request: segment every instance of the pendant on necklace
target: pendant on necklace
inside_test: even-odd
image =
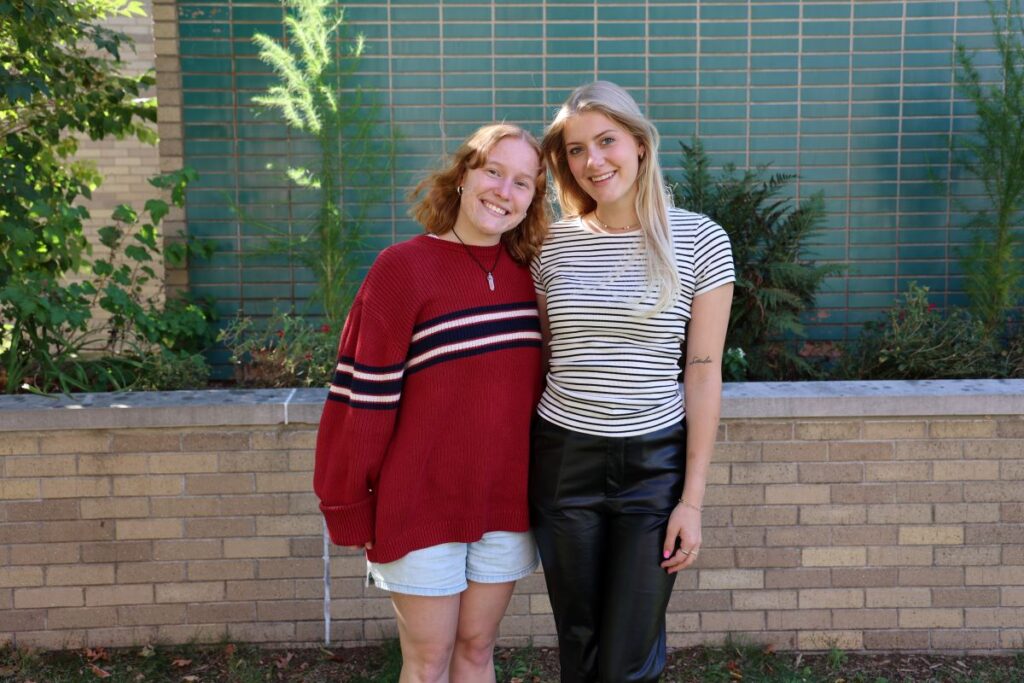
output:
[[[495,291],[495,285],[493,276],[491,272],[487,272],[487,280],[490,291]]]

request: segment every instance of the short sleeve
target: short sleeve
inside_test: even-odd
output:
[[[723,228],[713,221],[706,218],[697,231],[694,254],[695,296],[735,281],[735,276],[731,245],[727,234]]]
[[[540,250],[530,262],[530,270],[534,285],[535,293],[539,296],[547,296],[547,289],[543,265],[543,252]]]

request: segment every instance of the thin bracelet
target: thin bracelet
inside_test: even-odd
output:
[[[679,504],[690,508],[695,510],[699,512],[703,512],[703,506],[698,506],[691,503],[685,500],[685,497],[681,497],[679,500]]]

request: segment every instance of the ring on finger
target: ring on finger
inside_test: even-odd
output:
[[[690,551],[685,550],[680,548],[680,552],[684,555],[689,555],[691,554]]]

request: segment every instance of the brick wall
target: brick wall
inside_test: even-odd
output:
[[[724,419],[706,501],[704,547],[696,568],[680,575],[668,615],[670,646],[722,641],[729,633],[791,649],[861,649],[1006,650],[1024,647],[1024,382],[935,382],[728,386]],[[310,490],[313,446],[321,391],[93,395],[74,401],[5,396],[0,404],[0,640],[51,648],[169,642],[232,640],[313,645],[322,640],[322,523]],[[350,551],[331,550],[333,641],[354,645],[395,636],[395,626],[386,594],[362,586],[363,559]],[[505,643],[553,645],[553,622],[540,573],[521,581],[501,629]]]

